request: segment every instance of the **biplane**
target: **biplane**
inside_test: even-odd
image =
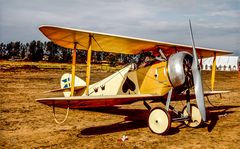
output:
[[[42,98],[36,100],[36,101],[53,107],[54,117],[55,115],[55,107],[66,108],[67,112],[64,120],[60,122],[55,118],[56,123],[61,123],[65,121],[67,117],[69,109],[77,109],[116,106],[117,105],[131,104],[138,101],[143,101],[143,105],[149,110],[148,125],[152,132],[158,134],[166,134],[171,126],[172,121],[180,121],[191,127],[199,127],[203,122],[207,120],[204,96],[209,95],[224,93],[229,91],[214,91],[214,84],[216,65],[216,56],[233,53],[229,51],[198,47],[195,47],[191,25],[189,21],[192,41],[192,46],[172,43],[110,34],[84,30],[47,25],[40,26],[40,30],[45,36],[56,44],[65,48],[72,49],[72,72],[63,74],[60,81],[61,89],[50,90],[53,92],[58,91],[63,91],[64,97]],[[96,51],[137,55],[139,55],[137,62],[130,64],[106,78],[93,84],[90,84],[91,74],[91,57],[92,51]],[[212,68],[211,87],[211,91],[203,91],[203,86],[200,67],[202,59],[208,57],[214,57]],[[76,76],[76,50],[87,50],[86,65],[87,63],[85,80]],[[180,112],[170,104],[173,99],[186,100],[186,105]],[[165,106],[152,108],[150,102],[161,102]],[[170,114],[171,109],[178,117],[172,118]],[[191,104],[190,99],[196,99],[196,104]]]

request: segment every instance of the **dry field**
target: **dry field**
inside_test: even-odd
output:
[[[34,99],[44,97],[62,96],[61,93],[44,93],[45,91],[59,87],[59,79],[64,72],[70,72],[70,65],[50,64],[45,63],[41,64],[35,63],[6,62],[0,61],[0,100],[1,104],[0,129],[0,144],[1,148],[158,148],[229,148],[233,149],[240,148],[240,79],[237,72],[218,72],[216,78],[216,90],[230,90],[232,93],[224,94],[220,99],[220,95],[208,97],[214,107],[206,101],[209,120],[204,124],[202,128],[191,128],[187,127],[181,123],[172,123],[172,126],[168,134],[163,136],[154,134],[149,130],[147,123],[148,112],[141,102],[136,103],[119,107],[87,110],[70,110],[68,120],[64,123],[59,125],[54,122],[52,108],[36,102]],[[92,77],[92,82],[99,80],[111,74],[110,72],[101,71],[100,66],[94,66]],[[210,83],[210,72],[203,72],[205,89]],[[63,119],[66,110],[57,108],[57,115],[58,119]],[[77,76],[84,77],[84,71],[83,66],[78,65]],[[180,109],[184,106],[184,101],[171,102]],[[118,141],[124,135],[128,136],[128,140],[124,141]],[[153,106],[162,105],[154,102]]]

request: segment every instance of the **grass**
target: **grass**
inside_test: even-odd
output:
[[[0,60],[0,69],[7,69],[28,68],[46,69],[64,69],[71,70],[71,63],[65,63],[47,62],[43,61],[37,62],[19,61],[12,61]],[[97,71],[108,71],[113,72],[122,68],[124,66],[120,65],[115,67],[105,66],[107,65],[96,64],[92,64],[91,67],[92,71],[96,70]],[[76,64],[76,70],[81,71],[85,71],[86,67],[86,64]]]

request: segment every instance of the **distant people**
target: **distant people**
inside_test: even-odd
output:
[[[154,55],[153,52],[154,51],[146,51],[148,52],[143,52],[141,53],[137,64],[138,68],[140,68],[152,65],[153,64],[159,62],[166,61],[166,57],[164,55],[164,58],[159,50],[159,53],[157,52],[156,51]]]
[[[154,60],[155,62],[156,60],[151,51],[147,51],[149,52],[144,52],[140,54],[140,57],[138,62],[138,66],[139,68],[148,66],[152,64],[153,64]]]

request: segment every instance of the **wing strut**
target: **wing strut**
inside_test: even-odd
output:
[[[89,90],[90,78],[91,64],[91,60],[92,46],[92,36],[90,33],[89,38],[88,46],[87,53],[87,61],[86,76],[86,95],[89,95]]]
[[[74,42],[74,48],[72,52],[73,52],[72,55],[72,72],[71,87],[71,96],[74,96],[74,90],[75,82],[75,78],[76,64],[76,50],[77,42]]]
[[[216,68],[216,52],[214,52],[214,56],[212,65],[212,69],[211,82],[211,89],[213,92],[214,88],[215,74]]]
[[[203,56],[200,56],[200,68],[203,69],[203,63],[202,62]]]

